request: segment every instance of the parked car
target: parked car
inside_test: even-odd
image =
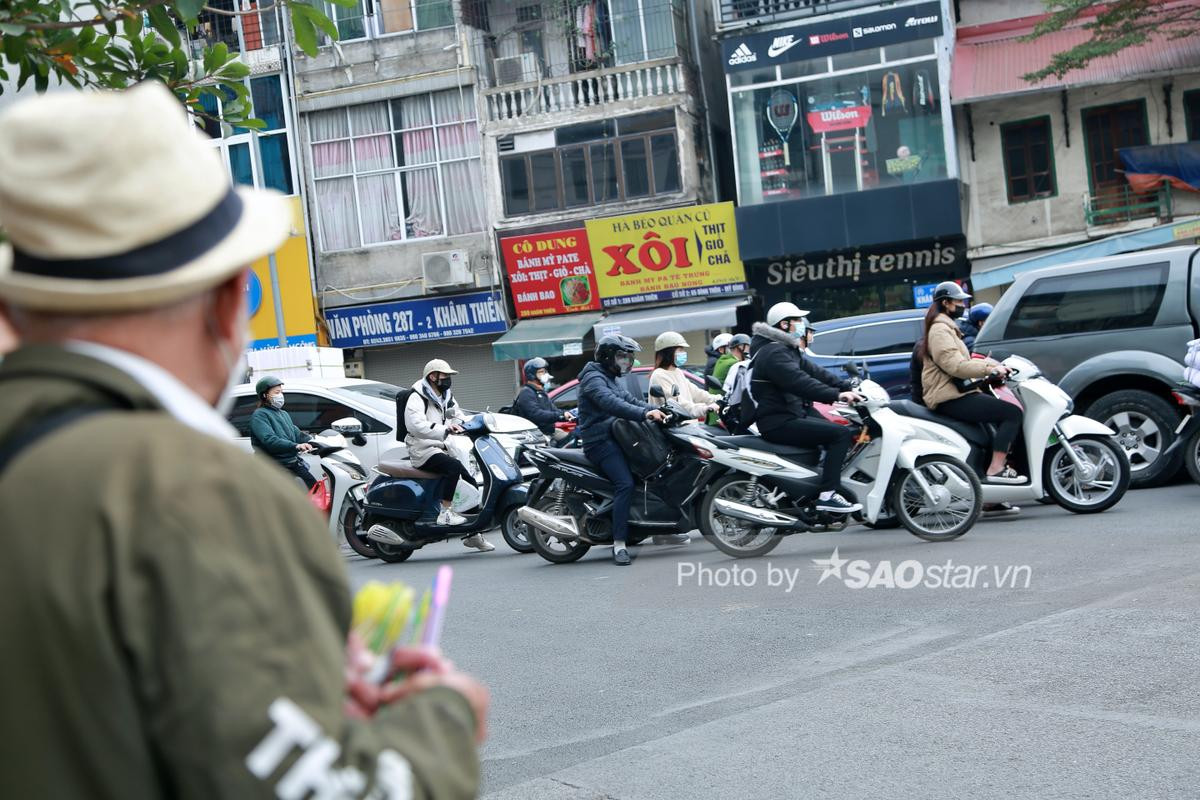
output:
[[[1032,361],[1068,393],[1082,412],[1114,429],[1131,462],[1133,487],[1163,484],[1179,470],[1180,458],[1159,458],[1171,443],[1182,412],[1170,390],[1182,379],[1186,343],[1200,335],[1200,276],[1197,265],[1198,247],[1179,247],[1107,257],[1064,266],[1041,269],[1020,275],[998,302],[976,341],[976,349],[1001,359],[1015,353]]]
[[[314,435],[327,431],[333,421],[346,417],[356,417],[363,425],[363,434],[350,440],[350,448],[369,471],[386,453],[390,461],[407,459],[407,448],[395,438],[395,401],[400,388],[392,384],[360,379],[285,379],[285,409],[301,431]],[[493,433],[512,456],[520,444],[545,444],[545,438],[532,423],[518,416],[494,413]],[[235,402],[228,419],[237,431],[239,444],[250,452],[249,428],[250,418],[258,403],[253,384],[242,384],[234,390]],[[521,472],[528,477],[537,473],[532,467],[524,466]],[[317,458],[305,457],[317,475]]]
[[[838,375],[844,374],[844,365],[850,361],[865,362],[870,371],[871,378],[885,388],[893,399],[903,399],[911,396],[910,375],[910,363],[914,347],[922,335],[925,309],[908,309],[897,311],[875,313],[828,320],[814,320],[817,331],[809,352],[814,361]]]

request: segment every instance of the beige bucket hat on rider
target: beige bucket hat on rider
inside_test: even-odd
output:
[[[150,308],[181,300],[217,285],[282,245],[293,226],[290,204],[279,193],[232,186],[219,154],[194,127],[177,98],[161,83],[148,82],[122,92],[61,92],[22,101],[0,115],[0,223],[9,241],[0,245],[0,299],[18,307],[72,313],[102,313]]]

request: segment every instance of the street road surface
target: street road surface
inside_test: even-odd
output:
[[[1027,507],[1019,519],[984,521],[959,541],[933,545],[902,532],[852,528],[843,533],[794,535],[761,560],[729,560],[697,536],[688,548],[645,547],[631,568],[618,568],[598,549],[576,564],[555,565],[509,550],[495,531],[493,554],[469,552],[455,541],[419,551],[408,563],[391,565],[347,557],[352,583],[396,579],[427,586],[440,562],[453,564],[457,572],[442,645],[452,659],[485,680],[492,692],[491,736],[484,749],[484,796],[490,800],[854,798],[1198,798],[1200,786],[1200,487],[1189,484],[1129,493],[1115,509],[1100,515],[1078,517],[1053,506]]]

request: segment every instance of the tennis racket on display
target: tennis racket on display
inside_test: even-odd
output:
[[[766,111],[767,121],[780,137],[783,149],[785,166],[790,166],[790,155],[788,143],[788,137],[798,118],[798,105],[795,95],[785,90],[777,89],[769,97]]]

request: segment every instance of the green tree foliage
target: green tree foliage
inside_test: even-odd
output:
[[[1113,55],[1129,47],[1146,43],[1156,34],[1169,39],[1177,39],[1200,35],[1200,7],[1168,5],[1159,0],[1113,0],[1106,2],[1091,0],[1046,0],[1048,17],[1036,26],[1034,32],[1025,40],[1030,40],[1070,27],[1082,27],[1090,36],[1078,45],[1053,55],[1049,64],[1022,76],[1027,82],[1036,83],[1050,76],[1061,78],[1069,72],[1082,68],[1095,59]]]
[[[222,122],[243,127],[262,127],[264,123],[251,117],[251,105],[245,81],[250,69],[223,43],[208,44],[197,58],[192,52],[188,34],[194,32],[201,12],[231,16],[269,10],[276,5],[287,6],[296,44],[309,55],[317,54],[318,30],[336,40],[337,28],[318,8],[304,0],[261,0],[255,12],[228,12],[206,6],[203,0],[5,0],[0,3],[0,94],[14,77],[18,91],[30,81],[38,92],[47,90],[51,79],[78,88],[121,89],[145,80],[159,80],[172,89],[188,107],[201,116],[209,116],[200,105],[203,94],[221,99]],[[339,5],[353,6],[359,0],[330,0]]]

